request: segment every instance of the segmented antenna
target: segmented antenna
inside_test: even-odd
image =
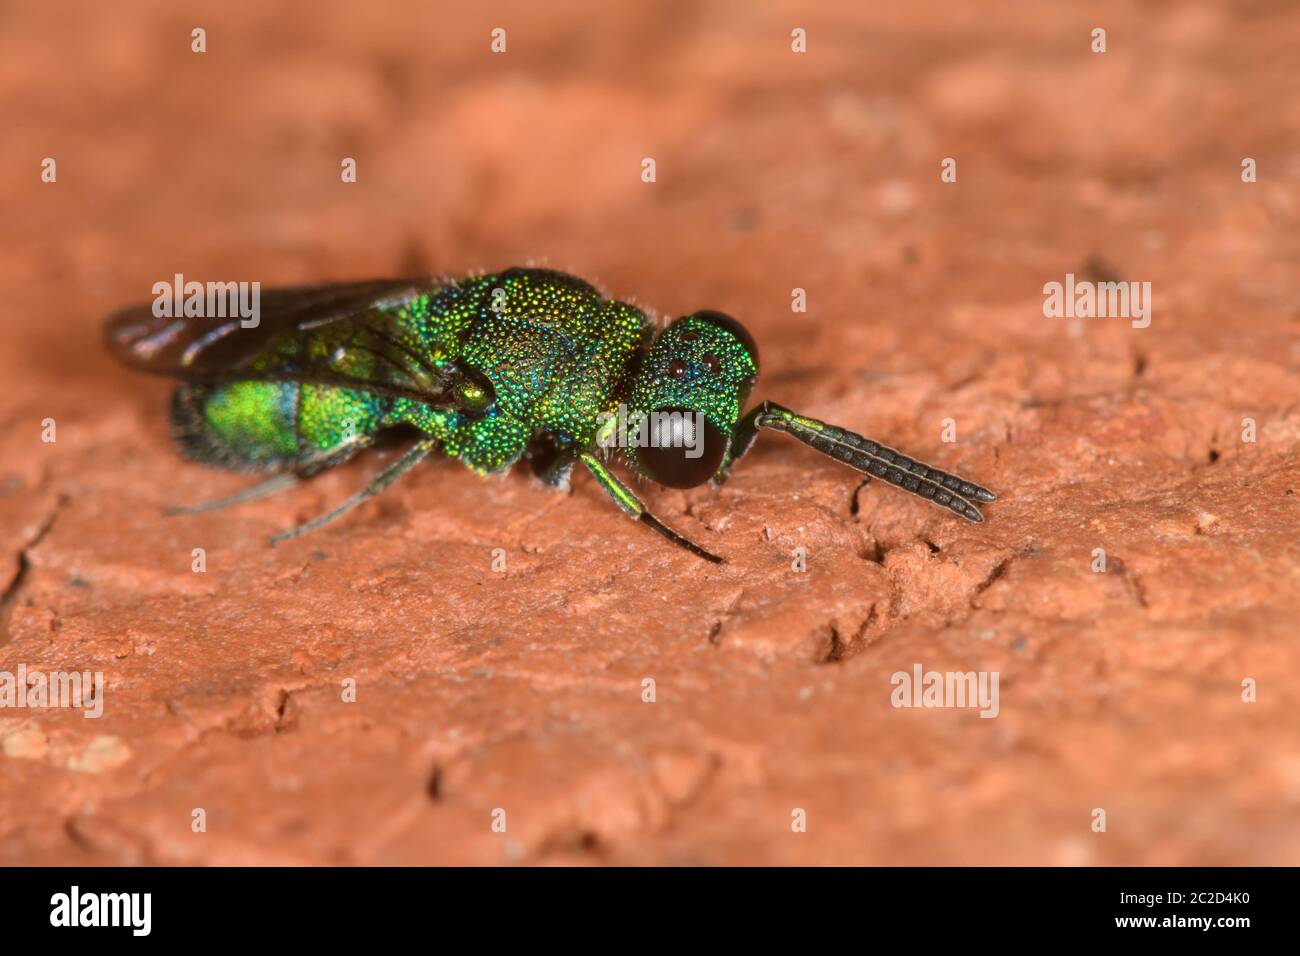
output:
[[[904,455],[894,449],[845,429],[797,414],[783,407],[769,403],[758,422],[759,426],[786,432],[816,450],[872,477],[880,478],[888,483],[948,509],[972,522],[983,522],[983,515],[971,500],[996,501],[996,494],[970,481]]]

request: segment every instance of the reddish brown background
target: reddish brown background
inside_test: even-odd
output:
[[[1296,294],[1300,9],[1284,2],[696,4],[510,3],[454,13],[429,3],[20,3],[0,7],[0,281],[0,591],[0,666],[106,671],[107,715],[0,711],[0,863],[1295,863],[1300,861],[1300,720],[1296,720],[1300,599],[1300,299]],[[646,491],[661,515],[732,561],[715,570],[629,523],[585,480],[565,499],[520,473],[489,481],[438,460],[331,529],[272,550],[265,539],[353,491],[379,463],[372,455],[285,497],[208,517],[163,519],[162,507],[228,494],[246,480],[180,462],[168,443],[165,384],[112,366],[98,339],[101,317],[171,276],[291,283],[426,271],[460,273],[541,259],[669,315],[711,306],[741,316],[763,343],[760,394],[872,435],[981,479],[1004,494],[977,528],[882,487],[855,492],[854,474],[779,436],[766,437],[724,490]],[[1069,273],[1153,282],[1153,325],[1044,319],[1040,287]],[[889,675],[914,666],[1001,673],[1001,716],[891,708]],[[339,182],[341,157],[358,159],[359,183]],[[189,52],[191,27],[208,29],[208,53]],[[1108,53],[1088,51],[1093,26],[1108,29]],[[790,313],[791,288],[807,289],[809,313]],[[58,183],[39,182],[43,157],[58,159]],[[508,53],[488,52],[495,26],[507,28]],[[946,156],[958,158],[958,183],[938,180]],[[808,30],[808,53],[790,52],[792,28]],[[791,573],[791,550],[808,549],[808,573]],[[658,160],[658,183],[640,182],[644,156]],[[1110,555],[1110,573],[1090,572],[1094,547]],[[1240,180],[1245,156],[1258,160],[1259,183]],[[956,420],[958,444],[939,441],[942,419]],[[190,572],[194,547],[207,549],[207,573]],[[39,441],[45,417],[57,419],[57,443]],[[489,829],[493,808],[507,810],[507,833]],[[1244,417],[1257,420],[1258,442],[1241,442]],[[489,570],[496,547],[507,550],[508,573]],[[1258,703],[1241,701],[1243,679],[1258,681]],[[207,833],[190,832],[195,807],[207,810]],[[339,700],[344,679],[358,681],[356,704]],[[792,809],[807,811],[807,833],[791,832]]]

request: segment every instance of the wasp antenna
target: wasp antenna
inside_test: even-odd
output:
[[[983,522],[983,515],[972,501],[992,502],[997,496],[989,489],[905,455],[894,449],[845,429],[795,413],[779,405],[766,402],[755,422],[758,428],[767,428],[786,432],[810,447],[853,468],[939,505],[972,522]]]

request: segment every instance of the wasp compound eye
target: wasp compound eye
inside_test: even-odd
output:
[[[727,332],[737,339],[749,354],[753,360],[755,367],[759,367],[759,356],[757,346],[753,337],[745,327],[737,320],[723,313],[712,310],[704,310],[693,314],[691,318],[714,326]]]
[[[706,419],[702,413],[680,409],[665,409],[650,414],[648,420],[649,446],[637,449],[637,459],[649,477],[660,484],[675,488],[692,488],[707,482],[718,469],[726,452],[727,440],[725,434]]]

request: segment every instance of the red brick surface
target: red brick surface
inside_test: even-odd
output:
[[[0,863],[1300,863],[1300,450],[1300,299],[1296,296],[1300,9],[1270,2],[774,4],[511,4],[455,15],[425,3],[62,4],[22,0],[0,10],[0,279],[0,668],[103,670],[108,683],[102,720],[67,711],[0,710]],[[101,318],[173,274],[279,284],[431,271],[455,274],[531,261],[568,269],[666,315],[717,307],[742,318],[762,343],[764,396],[883,440],[988,484],[1003,495],[976,527],[874,483],[855,497],[855,474],[778,435],[765,436],[724,489],[645,490],[661,516],[731,562],[711,568],[626,520],[582,478],[569,498],[545,490],[522,471],[491,481],[437,460],[333,527],[272,550],[265,539],[350,494],[380,462],[372,454],[283,497],[207,517],[162,518],[161,508],[232,493],[247,480],[179,461],[167,438],[167,384],[117,368],[101,348]],[[1152,324],[1044,318],[1042,285],[1070,274],[1152,282]],[[1000,674],[1000,714],[892,708],[890,675],[916,666]],[[192,27],[207,28],[208,53],[189,52]],[[358,183],[339,182],[344,156],[358,159]],[[957,183],[939,181],[942,158],[958,159]],[[1107,28],[1107,53],[1089,52],[1094,26]],[[792,28],[807,29],[808,53],[790,52]],[[57,159],[57,183],[39,181],[44,156]],[[794,287],[807,289],[808,313],[790,312]],[[1242,158],[1258,161],[1259,182],[1242,183]],[[488,50],[496,26],[508,31],[505,55]],[[642,158],[657,160],[657,182],[641,182]],[[206,549],[207,572],[191,572],[192,548]]]

